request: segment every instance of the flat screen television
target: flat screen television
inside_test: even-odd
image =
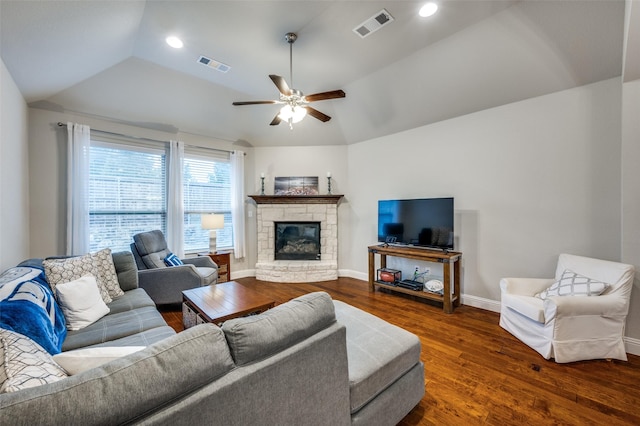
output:
[[[424,199],[386,200],[378,200],[378,241],[390,244],[409,245],[446,250],[453,250],[454,232],[454,198],[428,198]]]

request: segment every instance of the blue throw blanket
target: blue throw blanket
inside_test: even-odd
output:
[[[43,270],[32,267],[15,267],[7,270],[0,277],[0,328],[8,329],[26,336],[38,343],[52,355],[61,352],[61,348],[67,332],[63,313],[57,303],[45,278]]]

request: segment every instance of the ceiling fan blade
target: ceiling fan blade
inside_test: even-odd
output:
[[[237,102],[233,102],[233,105],[247,105],[266,104],[275,104],[280,102],[278,101],[273,100],[269,101],[249,101]]]
[[[308,102],[311,102],[323,100],[339,98],[344,98],[346,95],[343,90],[336,90],[332,91],[324,92],[308,95],[306,95],[305,98]]]
[[[291,96],[292,92],[288,85],[283,77],[276,75],[268,75],[277,87],[280,92],[281,93],[285,96]]]
[[[279,115],[280,114],[276,115],[270,124],[272,126],[278,125],[281,121]]]
[[[317,119],[323,122],[327,122],[327,121],[331,120],[331,117],[309,106],[304,107],[307,109],[307,113]]]

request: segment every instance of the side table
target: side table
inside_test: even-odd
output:
[[[215,253],[199,253],[198,256],[209,256],[218,266],[218,283],[228,282],[230,279],[231,270],[230,269],[230,251],[218,251]]]

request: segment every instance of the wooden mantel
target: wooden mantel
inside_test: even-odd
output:
[[[253,199],[256,204],[338,204],[343,197],[343,195],[249,195],[249,198]]]

